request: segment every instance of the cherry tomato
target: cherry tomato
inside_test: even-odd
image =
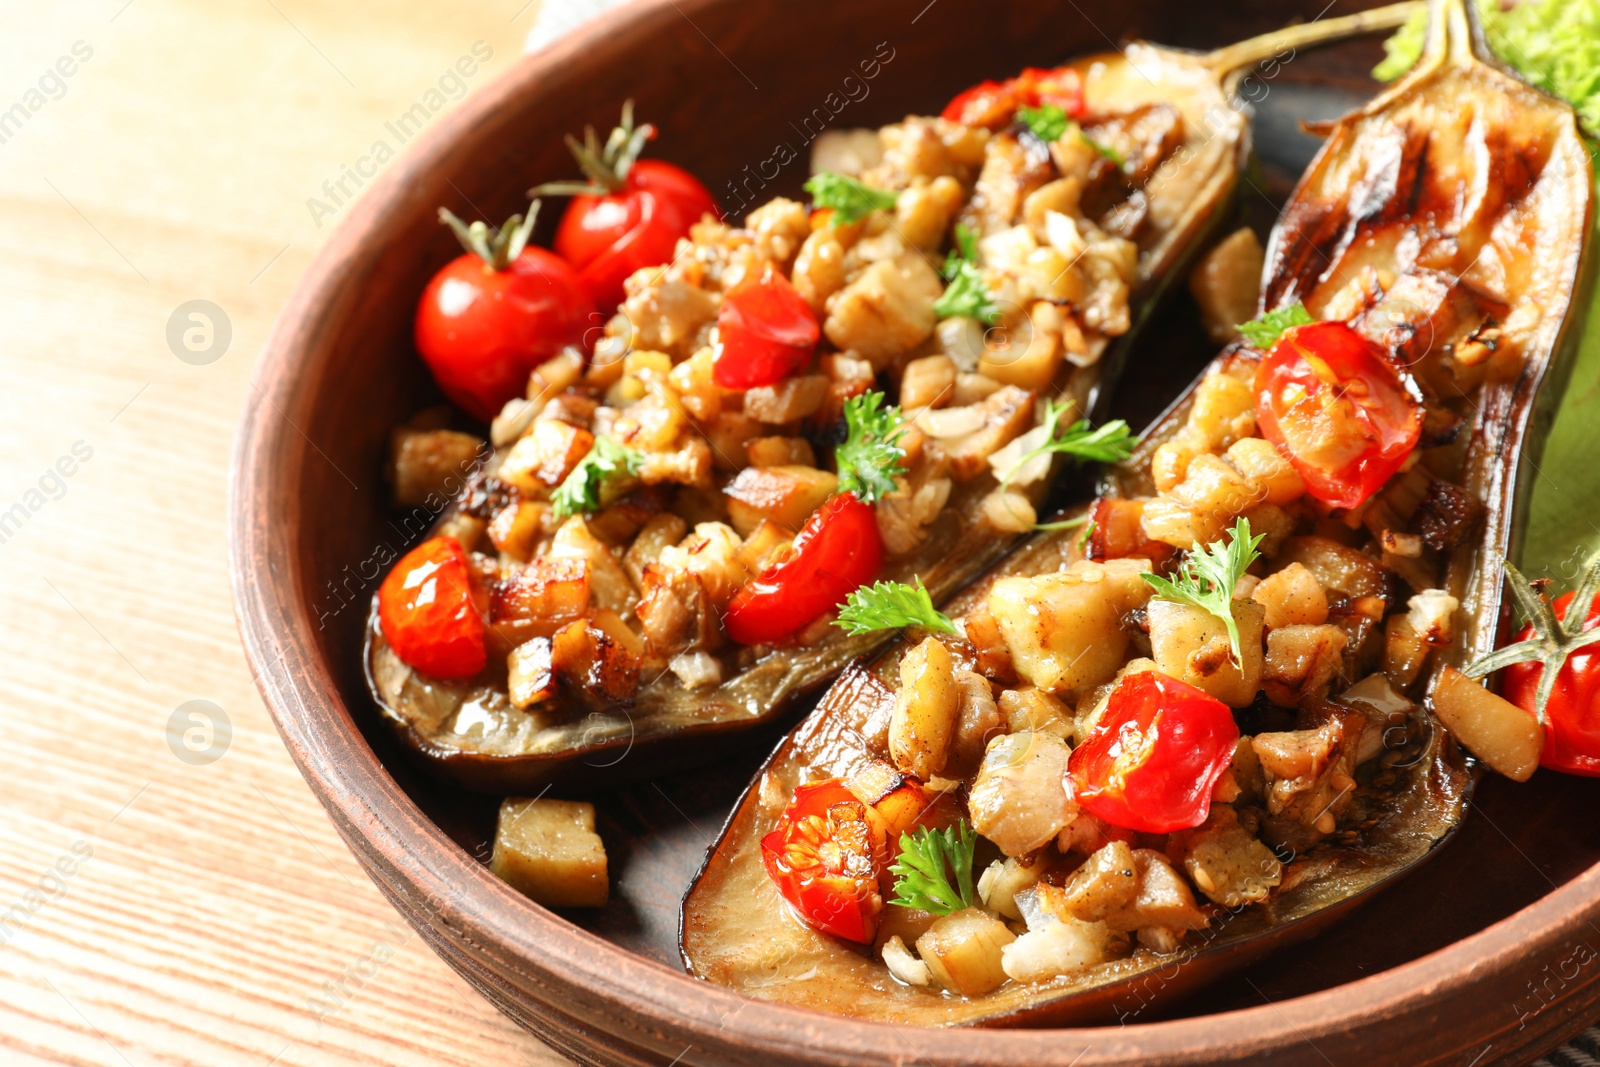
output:
[[[837,777],[801,785],[774,829],[761,842],[764,865],[782,895],[811,927],[849,941],[871,943],[884,902],[877,881],[887,862],[883,841],[874,831],[868,808]]]
[[[486,659],[484,624],[473,597],[466,553],[457,539],[437,536],[419,545],[401,559],[381,584],[379,595],[379,621],[385,639],[403,661],[424,674],[447,680],[469,678],[483,669]]]
[[[791,554],[744,585],[734,597],[723,620],[728,635],[738,643],[749,645],[774,643],[792,635],[843,601],[851,592],[874,579],[882,562],[883,546],[873,509],[850,493],[834,495],[812,514],[794,541]]]
[[[1385,483],[1400,468],[1419,440],[1424,413],[1409,387],[1409,376],[1386,359],[1384,350],[1343,322],[1331,321],[1286,330],[1260,364],[1255,381],[1258,424],[1262,434],[1300,472],[1309,494],[1335,507],[1355,508]]]
[[[1600,643],[1570,652],[1560,672],[1546,706],[1544,747],[1539,763],[1553,770],[1589,776],[1600,776]],[[1505,698],[1533,715],[1537,688],[1545,666],[1529,662],[1514,664],[1503,671],[1502,690]],[[1556,618],[1563,620],[1574,595],[1569,592],[1553,602]],[[1600,621],[1600,597],[1591,607],[1582,629],[1593,630]],[[1534,636],[1531,624],[1515,634],[1515,642]]]
[[[1070,754],[1068,768],[1078,805],[1109,824],[1136,831],[1159,834],[1198,826],[1206,820],[1213,789],[1232,759],[1239,732],[1229,706],[1197,688],[1155,671],[1126,675],[1111,693],[1107,708],[1086,739]]]
[[[444,393],[455,403],[480,420],[491,421],[507,401],[524,393],[531,370],[569,345],[579,345],[592,307],[574,271],[565,261],[545,249],[525,246],[526,232],[518,242],[512,223],[493,238],[471,232],[452,215],[446,218],[470,250],[440,269],[425,289],[415,315],[415,344]]]
[[[942,111],[941,117],[949,121],[971,126],[982,126],[992,128],[1005,125],[1011,121],[1018,106],[1014,80],[1002,82],[985,80],[956,95]]]
[[[941,115],[944,119],[966,125],[996,129],[1012,123],[1019,106],[1037,107],[1047,103],[1059,106],[1070,117],[1081,116],[1084,106],[1081,74],[1074,68],[1064,67],[1056,69],[1027,68],[1018,76],[1002,82],[984,81],[960,93],[948,103]]]
[[[714,358],[712,377],[716,383],[726,389],[743,390],[773,384],[805,368],[821,335],[816,316],[786,278],[769,264],[759,277],[743,281],[724,295],[717,320],[719,342]]]
[[[584,145],[568,139],[588,181],[547,183],[532,191],[574,195],[555,233],[554,248],[578,271],[584,287],[601,313],[609,315],[624,298],[623,280],[639,269],[669,263],[674,257],[678,240],[706,215],[721,218],[716,202],[705,186],[683,168],[661,161],[637,159],[645,143],[656,135],[653,125],[634,126],[631,100],[624,105],[621,122],[602,147],[589,129]]]

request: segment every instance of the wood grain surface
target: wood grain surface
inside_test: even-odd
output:
[[[0,375],[0,720],[0,1056],[3,1064],[543,1064],[563,1062],[468,988],[405,925],[359,869],[290,762],[257,696],[232,620],[224,540],[227,462],[239,411],[255,402],[247,378],[278,307],[345,209],[323,188],[357,167],[375,170],[377,142],[404,151],[392,123],[430,124],[513,62],[539,0],[348,0],[336,5],[304,0],[12,0],[0,5]],[[231,322],[231,342],[178,359],[166,336],[173,311],[192,299],[213,302]],[[197,699],[223,710],[232,733],[183,714],[169,739],[175,709]],[[203,322],[183,319],[194,348],[206,349]]]

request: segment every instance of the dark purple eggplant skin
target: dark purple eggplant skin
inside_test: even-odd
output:
[[[1450,401],[1465,421],[1455,480],[1485,508],[1480,536],[1447,556],[1444,580],[1462,602],[1465,624],[1457,641],[1434,664],[1459,663],[1493,648],[1506,629],[1500,562],[1515,551],[1517,527],[1537,457],[1538,423],[1560,398],[1583,324],[1573,294],[1585,292],[1593,188],[1589,158],[1571,110],[1489,62],[1474,18],[1460,0],[1434,0],[1429,52],[1414,73],[1359,111],[1337,122],[1273,232],[1262,289],[1263,309],[1303,300],[1315,316],[1368,264],[1385,269],[1423,267],[1462,279],[1489,304],[1536,309],[1513,333],[1517,352],[1466,397]],[[1054,1025],[1116,1021],[1182,995],[1319,931],[1435,854],[1464,818],[1477,769],[1430,714],[1412,760],[1360,785],[1372,822],[1347,842],[1318,846],[1296,861],[1304,865],[1291,888],[1278,891],[1265,905],[1225,916],[1172,956],[1141,950],[1128,958],[1033,986],[1008,985],[980,998],[949,997],[902,985],[865,953],[807,929],[788,911],[762,868],[759,844],[801,781],[839,773],[886,751],[887,722],[902,644],[874,662],[848,671],[770,758],[735,809],[683,904],[680,944],[689,973],[751,995],[863,1018],[924,1025]],[[1187,418],[1193,386],[1147,432],[1131,460],[1109,471],[1101,488],[1106,495],[1148,495],[1150,456]],[[1055,570],[1078,530],[1037,537],[945,608],[953,616],[982,596],[995,575]],[[1395,316],[1397,352],[1431,328],[1427,307]],[[1235,343],[1208,370],[1259,357]],[[1478,188],[1482,199],[1456,194]]]

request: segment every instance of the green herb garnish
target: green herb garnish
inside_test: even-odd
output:
[[[577,514],[590,514],[600,509],[602,485],[609,479],[637,474],[644,458],[641,454],[604,436],[598,436],[590,450],[554,491],[550,500],[555,518],[562,519]]]
[[[844,411],[848,433],[847,440],[835,449],[835,458],[838,470],[838,491],[854,493],[863,503],[872,503],[896,489],[894,479],[908,472],[901,462],[906,454],[898,443],[904,432],[902,414],[896,406],[883,407],[884,394],[875,390],[845,400]]]
[[[1507,560],[1503,564],[1513,597],[1534,629],[1529,639],[1506,646],[1477,659],[1462,671],[1469,677],[1480,678],[1517,663],[1536,662],[1543,666],[1535,698],[1535,715],[1540,723],[1545,723],[1545,709],[1561,670],[1569,656],[1580,649],[1600,641],[1600,628],[1585,631],[1584,627],[1596,594],[1600,589],[1600,554],[1590,560],[1563,618],[1557,619],[1549,603],[1517,568]]]
[[[857,222],[873,211],[894,209],[898,193],[868,186],[851,177],[833,172],[821,172],[811,177],[803,187],[812,195],[814,207],[831,209],[833,213],[829,223],[835,226]]]
[[[1005,490],[1019,471],[1036,458],[1050,454],[1066,454],[1078,459],[1099,462],[1119,462],[1129,457],[1137,440],[1124,420],[1114,420],[1094,429],[1088,420],[1078,420],[1064,427],[1062,423],[1067,413],[1075,408],[1070,402],[1046,400],[1043,426],[1046,430],[1043,443],[1029,450],[1006,470],[1000,480],[1000,489]]]
[[[1067,131],[1071,123],[1065,112],[1059,105],[1047,103],[1038,107],[1022,106],[1016,111],[1015,118],[1025,126],[1040,140],[1047,143],[1059,140]]]
[[[918,576],[914,586],[899,582],[881,581],[871,586],[859,588],[849,595],[834,624],[844,629],[853,636],[883,630],[917,626],[929,631],[956,634],[958,630],[950,618],[935,608],[930,594]]]
[[[1495,54],[1535,86],[1570,103],[1591,133],[1600,132],[1600,3],[1595,0],[1525,0],[1504,11],[1499,3],[1480,2],[1477,7],[1486,38]],[[1372,73],[1385,82],[1402,76],[1414,66],[1424,50],[1428,12],[1420,9],[1402,29],[1384,43],[1387,57]]]
[[[1093,140],[1085,135],[1083,139],[1096,151],[1105,158],[1120,168],[1125,166],[1126,161],[1123,155],[1115,148],[1110,145]]]
[[[977,838],[974,830],[965,819],[956,826],[939,831],[925,827],[901,836],[899,857],[889,870],[895,876],[893,904],[943,915],[974,906],[975,901],[972,867]]]
[[[1248,519],[1239,517],[1231,531],[1231,538],[1226,544],[1219,540],[1205,547],[1196,544],[1188,553],[1173,580],[1147,572],[1140,577],[1154,589],[1159,598],[1200,608],[1224,622],[1230,639],[1230,649],[1234,662],[1240,662],[1242,654],[1238,629],[1231,607],[1235,587],[1248,568],[1260,556],[1256,550],[1265,535],[1252,536]]]
[[[1307,311],[1302,303],[1296,302],[1285,307],[1266,312],[1254,320],[1236,326],[1241,335],[1253,347],[1264,351],[1271,348],[1288,329],[1313,324],[1317,321]]]
[[[955,317],[971,317],[990,325],[996,324],[1000,317],[1000,309],[985,286],[977,264],[977,237],[962,223],[955,226],[956,247],[949,252],[941,273],[949,285],[934,305],[935,314],[941,319]]]

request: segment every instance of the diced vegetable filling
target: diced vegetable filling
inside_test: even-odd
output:
[[[1371,811],[1370,783],[1425,742],[1419,682],[1434,650],[1451,645],[1460,603],[1445,590],[1446,548],[1466,542],[1481,510],[1448,476],[1457,461],[1446,432],[1423,437],[1422,425],[1449,426],[1465,398],[1439,398],[1412,376],[1360,306],[1345,309],[1351,321],[1318,322],[1298,305],[1242,327],[1246,338],[1195,388],[1186,414],[1146,449],[1149,495],[1097,500],[1083,536],[1063,541],[1057,570],[993,579],[953,620],[915,603],[910,589],[861,595],[917,635],[901,655],[892,714],[873,777],[896,776],[930,798],[907,830],[904,812],[880,820],[861,776],[827,781],[857,801],[869,833],[877,893],[853,895],[852,930],[829,932],[870,946],[897,981],[953,995],[977,997],[1009,983],[1040,983],[1139,952],[1176,953],[1193,932],[1268,899],[1296,881],[1296,864],[1325,843],[1354,840]],[[1455,671],[1447,671],[1437,696],[1452,730],[1526,777],[1539,755],[1530,720]],[[1459,291],[1458,315],[1422,359],[1453,358],[1491,323],[1492,303]],[[1370,305],[1411,286],[1404,277],[1363,280]],[[808,907],[822,913],[841,906],[813,884]]]
[[[572,347],[534,368],[526,390],[496,417],[486,461],[472,437],[422,424],[396,432],[392,470],[403,499],[416,503],[442,491],[456,503],[436,534],[467,560],[455,599],[487,608],[478,649],[433,656],[384,618],[383,636],[413,669],[447,661],[455,677],[505,688],[514,707],[544,717],[593,700],[627,704],[644,684],[714,688],[776,647],[805,647],[828,639],[849,595],[879,578],[915,581],[906,561],[950,511],[968,538],[995,538],[1031,530],[1056,453],[1103,458],[1126,440],[1088,429],[1070,403],[1054,401],[1068,375],[1097,362],[1112,339],[1128,331],[1144,218],[1142,187],[1183,142],[1179,112],[1166,105],[1091,117],[1061,93],[1074,74],[1001,123],[915,117],[879,130],[823,134],[815,148],[812,205],[776,198],[734,225],[705,215],[666,264],[635,270],[590,357]]]

